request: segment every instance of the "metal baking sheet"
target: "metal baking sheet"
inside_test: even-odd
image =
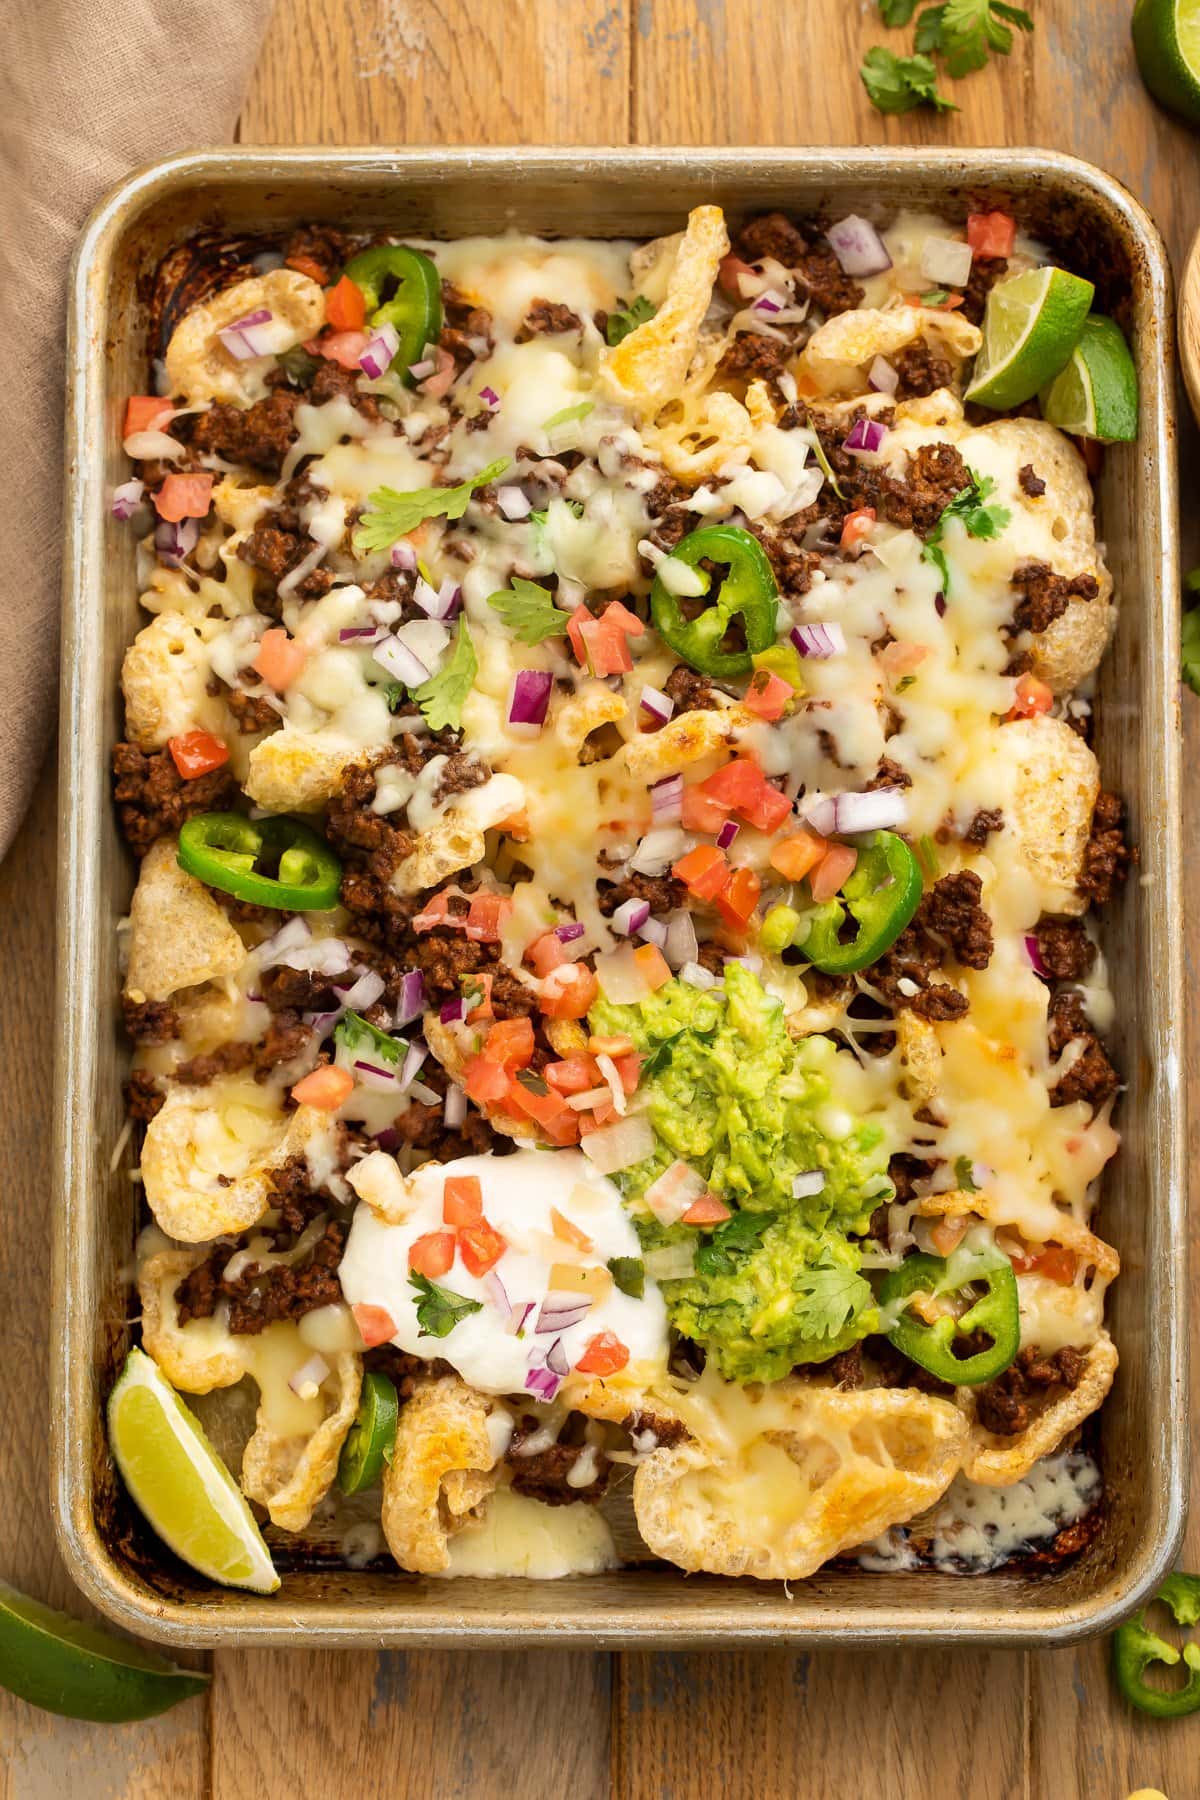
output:
[[[1178,578],[1170,275],[1163,246],[1150,220],[1119,184],[1092,166],[1042,150],[432,149],[232,151],[176,157],[134,175],[94,212],[76,254],[70,304],[61,744],[58,1034],[52,1348],[52,1504],[61,1550],[77,1583],[99,1607],[127,1628],[180,1646],[229,1644],[675,1646],[865,1647],[918,1641],[1031,1646],[1063,1643],[1110,1628],[1155,1589],[1183,1534],[1186,1419],[1183,1044],[1177,674]],[[903,205],[927,206],[951,217],[998,206],[1013,212],[1098,285],[1098,303],[1124,320],[1142,381],[1139,441],[1109,452],[1100,486],[1100,525],[1121,604],[1119,633],[1099,676],[1097,744],[1107,782],[1127,795],[1141,870],[1101,922],[1118,1004],[1114,1051],[1127,1083],[1119,1120],[1125,1143],[1102,1192],[1102,1230],[1124,1257],[1108,1314],[1123,1360],[1100,1426],[1108,1512],[1105,1528],[1077,1561],[1048,1576],[1012,1569],[974,1578],[832,1569],[794,1587],[693,1576],[659,1565],[557,1582],[435,1580],[308,1559],[271,1599],[210,1586],[174,1560],[127,1504],[106,1451],[102,1402],[128,1343],[128,1274],[137,1219],[134,1184],[109,1167],[123,1120],[116,925],[127,907],[133,875],[109,806],[108,749],[120,730],[118,679],[122,652],[138,626],[132,542],[109,518],[110,488],[123,477],[118,418],[126,395],[144,388],[147,280],[165,252],[198,230],[256,232],[308,219],[442,237],[519,228],[549,235],[646,236],[677,229],[688,207],[717,200],[734,220],[773,206],[799,214],[887,216]]]

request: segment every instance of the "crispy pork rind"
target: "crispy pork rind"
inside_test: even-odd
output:
[[[450,811],[418,837],[409,855],[399,864],[391,878],[391,886],[398,894],[411,895],[439,885],[453,875],[472,866],[483,859],[486,849],[484,833],[460,815]]]
[[[895,1025],[899,1058],[903,1072],[903,1083],[908,1098],[917,1107],[930,1104],[940,1091],[943,1053],[936,1031],[931,1023],[921,1018],[906,1008],[896,1016]]]
[[[1106,1287],[1120,1273],[1120,1256],[1116,1249],[1093,1233],[1085,1223],[1072,1214],[1056,1210],[1044,1220],[1044,1241],[1058,1244],[1074,1253],[1082,1270],[1090,1272]],[[1029,1221],[1029,1210],[1024,1207],[1010,1208],[990,1189],[972,1191],[954,1189],[922,1196],[915,1208],[916,1214],[923,1217],[961,1217],[976,1215],[995,1227],[1018,1226]]]
[[[488,1436],[489,1401],[454,1374],[420,1379],[400,1415],[392,1458],[384,1473],[381,1524],[390,1551],[401,1568],[418,1573],[437,1573],[449,1567],[448,1540],[484,1506],[498,1481],[497,1457]]]
[[[1104,1332],[1088,1350],[1080,1381],[1074,1389],[1065,1389],[1024,1431],[1011,1438],[986,1431],[975,1418],[976,1400],[971,1388],[956,1389],[956,1400],[971,1424],[963,1471],[967,1479],[987,1486],[1006,1487],[1022,1479],[1038,1461],[1055,1450],[1065,1437],[1101,1406],[1111,1387],[1118,1364],[1118,1354],[1110,1337]]]
[[[628,740],[620,754],[631,777],[649,783],[723,750],[731,749],[734,731],[750,722],[752,715],[739,705],[725,710],[696,710],[678,714],[658,731],[639,734]]]
[[[1043,911],[1081,915],[1088,903],[1076,889],[1100,784],[1098,763],[1091,749],[1064,721],[1045,715],[1004,725],[997,746],[1015,761],[1015,782],[1006,831],[1006,850],[1014,850],[1042,887]]]
[[[335,737],[303,732],[287,723],[255,746],[250,754],[245,790],[250,799],[270,813],[320,811],[336,792],[347,769],[366,760],[364,750]]]
[[[339,1352],[331,1358],[331,1371],[319,1393],[329,1411],[312,1434],[282,1436],[271,1429],[260,1404],[255,1431],[243,1453],[241,1484],[246,1495],[266,1508],[274,1525],[295,1533],[309,1524],[316,1506],[332,1486],[342,1446],[357,1411],[362,1382],[361,1357],[351,1352]]]
[[[685,393],[659,424],[644,434],[645,443],[657,453],[670,474],[679,481],[694,486],[730,463],[747,461],[752,445],[754,426],[746,407],[726,391],[694,392]]]
[[[134,1002],[167,1000],[178,991],[234,975],[245,959],[246,945],[207,887],[178,866],[176,839],[159,839],[143,859],[131,904],[129,949],[125,991]]]
[[[669,275],[665,298],[652,318],[635,328],[618,346],[603,353],[599,371],[600,384],[612,399],[649,417],[680,392],[699,342],[701,325],[709,306],[720,261],[730,248],[721,208],[708,205],[693,209]]]
[[[257,1222],[272,1203],[270,1174],[292,1156],[310,1154],[325,1163],[333,1127],[329,1114],[302,1105],[290,1114],[282,1113],[268,1091],[240,1077],[220,1077],[204,1087],[172,1086],[160,1110],[147,1126],[141,1161],[145,1197],[161,1229],[180,1242],[195,1243],[242,1231]]]
[[[197,1320],[179,1323],[176,1290],[183,1279],[208,1258],[211,1246],[205,1245],[197,1249],[166,1249],[140,1263],[137,1277],[142,1310],[142,1333],[144,1347],[173,1387],[187,1393],[203,1394],[238,1383],[245,1373],[245,1365],[236,1340],[214,1320]]]
[[[221,619],[189,617],[174,611],[163,611],[143,627],[125,653],[121,678],[126,708],[126,736],[143,750],[161,749],[170,738],[197,728],[221,728],[224,724],[223,708],[207,691],[211,670],[208,644],[226,628]]]
[[[429,1011],[424,1016],[424,1035],[429,1049],[451,1078],[462,1086],[464,1078],[466,1056],[452,1028],[441,1021],[437,1012]],[[530,1119],[514,1118],[499,1112],[493,1114],[489,1112],[488,1117],[495,1130],[520,1141],[535,1141],[538,1135],[536,1127]]]
[[[553,734],[566,749],[577,752],[591,733],[607,723],[616,723],[628,714],[628,706],[623,697],[596,680],[586,684],[559,708],[553,719]]]
[[[291,329],[291,342],[279,345],[282,351],[313,337],[325,322],[325,295],[320,285],[296,271],[282,268],[236,283],[190,311],[176,329],[167,348],[165,360],[172,394],[184,396],[188,401],[246,402],[258,390],[260,359],[237,360],[219,339],[220,331],[262,307]]]
[[[754,1445],[770,1444],[783,1451],[796,1470],[794,1520],[767,1534],[761,1530],[763,1509],[757,1491],[766,1476],[751,1460],[721,1462],[697,1440],[654,1451],[638,1468],[632,1491],[639,1531],[653,1552],[687,1571],[771,1579],[804,1579],[841,1551],[868,1540],[933,1503],[944,1492],[961,1465],[968,1438],[967,1422],[952,1403],[908,1389],[876,1389],[848,1392],[796,1384],[789,1428],[766,1430]],[[778,1509],[783,1475],[771,1469],[773,1510]]]
[[[935,350],[960,363],[977,353],[983,340],[979,329],[958,315],[924,307],[902,306],[884,309],[859,309],[836,315],[817,328],[801,353],[800,366],[825,394],[862,392],[867,388],[865,370],[877,356],[889,357],[921,337]]]

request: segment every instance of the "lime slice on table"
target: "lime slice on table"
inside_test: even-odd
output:
[[[277,1590],[281,1583],[248,1504],[196,1420],[144,1351],[132,1348],[108,1402],[108,1441],[129,1493],[157,1534],[185,1563],[219,1583],[265,1593]]]
[[[1022,404],[1054,377],[1068,360],[1088,314],[1094,291],[1091,283],[1064,270],[1049,266],[1030,270],[997,283],[989,293],[983,324],[983,343],[965,399],[992,409],[1005,409]]]
[[[381,1479],[385,1460],[390,1461],[395,1441],[398,1416],[398,1398],[396,1388],[389,1378],[375,1371],[365,1375],[358,1411],[343,1446],[338,1465],[338,1484],[345,1495],[355,1494],[371,1487]]]
[[[1200,124],[1200,0],[1138,0],[1132,18],[1132,36],[1138,67],[1148,89],[1164,105],[1194,124]]]
[[[145,1647],[53,1609],[0,1581],[0,1685],[40,1708],[74,1718],[111,1723],[149,1718],[205,1690],[211,1678],[202,1672],[183,1669]]]
[[[1138,383],[1135,365],[1121,330],[1113,320],[1102,315],[1091,315],[1085,322],[1083,330],[1067,364],[1040,396],[1042,417],[1066,432],[1108,442],[1131,441],[1136,437],[1138,418]]]

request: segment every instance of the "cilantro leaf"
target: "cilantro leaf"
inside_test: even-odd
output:
[[[534,646],[550,637],[566,633],[568,615],[555,605],[550,591],[541,585],[514,575],[510,589],[495,593],[488,598],[488,605],[498,612],[503,622],[518,640]]]
[[[544,421],[541,428],[547,432],[565,424],[586,418],[595,408],[595,402],[585,401],[573,406],[565,408]]]
[[[462,517],[474,492],[493,481],[508,468],[511,458],[502,456],[475,475],[455,486],[437,487],[402,493],[388,487],[377,488],[368,497],[368,507],[353,535],[354,550],[361,555],[387,548],[410,532],[425,519],[435,517],[457,520]]]
[[[944,56],[949,73],[957,78],[985,66],[991,52],[1008,56],[1013,46],[1012,25],[1025,32],[1032,31],[1033,22],[1029,14],[1020,8],[1005,4],[1000,0],[945,0],[938,27],[938,47]]]
[[[959,1189],[966,1192],[975,1192],[979,1191],[973,1175],[973,1164],[971,1159],[964,1154],[956,1158],[954,1166],[956,1183]]]
[[[421,1297],[417,1305],[416,1312],[419,1330],[418,1335],[446,1338],[460,1320],[482,1308],[481,1302],[467,1298],[434,1283],[428,1278],[418,1273],[412,1273],[409,1277],[410,1284]]]
[[[869,1283],[855,1271],[832,1261],[826,1253],[819,1262],[803,1269],[794,1280],[793,1289],[798,1298],[792,1314],[805,1337],[835,1339],[874,1301]]]
[[[609,315],[605,327],[606,341],[610,347],[616,347],[637,327],[654,316],[657,310],[645,295],[638,295],[625,307]]]
[[[875,46],[867,52],[860,68],[860,75],[872,104],[883,113],[896,114],[905,113],[922,104],[932,105],[938,111],[959,109],[937,91],[937,73],[929,56],[898,57],[884,46]]]
[[[334,1029],[335,1044],[346,1051],[350,1057],[384,1064],[392,1068],[400,1063],[401,1051],[408,1047],[401,1041],[376,1027],[353,1011],[347,1011]]]
[[[918,19],[915,37],[915,48],[917,52],[927,54],[941,49],[942,18],[945,10],[944,3],[925,8]]]
[[[921,304],[930,307],[942,306],[949,297],[948,289],[934,288],[920,295]]]
[[[879,0],[880,13],[885,24],[892,27],[901,27],[908,24],[915,9],[917,0]]]
[[[449,659],[439,671],[413,691],[413,696],[431,730],[438,731],[448,727],[458,729],[461,725],[462,707],[471,689],[478,669],[478,661],[465,616],[460,623],[454,649]]]
[[[403,684],[397,681],[393,681],[386,684],[384,691],[384,695],[389,712],[395,714],[406,700],[408,691]]]
[[[942,544],[946,523],[953,518],[960,519],[968,535],[977,539],[991,539],[999,535],[1011,520],[1011,510],[1003,505],[986,503],[995,486],[994,478],[985,475],[981,477],[968,468],[969,484],[957,493],[944,509],[922,551],[922,559],[933,565],[940,573],[942,592],[948,595],[950,583],[948,566]]]
[[[759,1244],[768,1227],[774,1222],[776,1215],[772,1212],[740,1210],[714,1231],[710,1239],[698,1247],[695,1260],[697,1271],[710,1277],[732,1274],[743,1256]]]
[[[616,1257],[608,1260],[607,1266],[619,1291],[634,1299],[644,1298],[645,1276],[644,1264],[641,1258],[633,1257]]]

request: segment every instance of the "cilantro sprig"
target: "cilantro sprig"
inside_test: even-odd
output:
[[[792,1284],[797,1297],[792,1315],[804,1336],[811,1339],[836,1339],[874,1301],[870,1284],[856,1271],[834,1262],[825,1251],[818,1262],[803,1269]]]
[[[873,105],[884,114],[903,114],[923,104],[932,105],[938,112],[959,109],[938,91],[936,66],[928,56],[920,54],[902,57],[883,46],[875,46],[866,53],[860,68],[860,76]]]
[[[486,603],[499,614],[502,621],[519,641],[531,645],[536,645],[553,636],[566,634],[569,616],[556,606],[549,590],[539,584],[514,575],[510,589],[492,594]]]
[[[453,652],[444,666],[413,692],[413,697],[432,732],[448,728],[457,729],[461,726],[463,705],[473,685],[478,668],[478,660],[465,617],[460,622]]]
[[[922,550],[922,559],[936,567],[941,577],[943,594],[949,592],[949,570],[942,544],[946,525],[953,518],[959,519],[970,537],[978,539],[993,539],[1006,528],[1011,519],[1011,510],[1003,505],[987,503],[995,487],[994,479],[988,475],[980,476],[968,468],[969,484],[958,492],[942,512]]]
[[[437,517],[456,520],[462,517],[473,494],[499,477],[509,466],[511,458],[501,457],[462,483],[447,487],[433,487],[412,492],[400,492],[388,487],[376,489],[368,495],[368,507],[353,535],[354,549],[360,556],[388,548],[426,519]]]
[[[740,1210],[714,1231],[711,1237],[696,1250],[697,1271],[710,1276],[731,1275],[743,1257],[760,1243],[767,1229],[775,1221],[776,1213]]]
[[[482,1309],[482,1303],[468,1298],[435,1283],[425,1276],[414,1272],[409,1277],[410,1284],[420,1296],[416,1309],[418,1334],[441,1338],[447,1337],[460,1320]]]
[[[617,347],[635,328],[653,318],[657,309],[645,295],[638,295],[624,307],[610,314],[606,322],[605,331],[606,341],[610,347]]]
[[[917,20],[912,56],[900,56],[883,46],[874,46],[865,56],[859,73],[873,105],[884,113],[904,113],[923,103],[941,111],[957,108],[938,91],[935,55],[943,58],[947,74],[956,79],[984,67],[991,55],[1010,55],[1014,41],[1014,28],[1027,33],[1033,30],[1033,19],[1027,11],[1004,0],[943,0],[922,10]],[[883,23],[894,28],[909,25],[919,0],[878,0]]]

